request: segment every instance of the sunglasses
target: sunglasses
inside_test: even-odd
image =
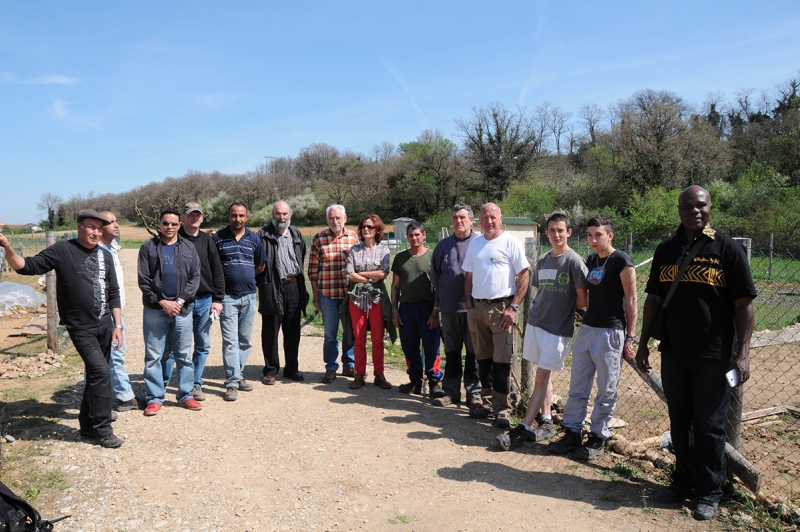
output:
[[[362,226],[362,230],[364,229],[368,229],[372,230],[376,228],[375,227],[374,225],[364,225]]]
[[[162,226],[169,227],[176,227],[180,225],[180,223],[178,222],[174,222],[162,221],[161,224]]]

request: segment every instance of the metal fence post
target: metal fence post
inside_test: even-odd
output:
[[[56,295],[56,275],[53,269],[46,274],[47,321],[47,342],[48,350],[55,354],[58,352],[58,321]],[[48,246],[56,243],[56,233],[49,230],[46,234],[46,242]]]

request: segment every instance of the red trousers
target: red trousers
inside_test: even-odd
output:
[[[374,375],[384,375],[384,335],[385,327],[382,310],[382,302],[373,303],[368,314],[359,308],[350,300],[349,308],[354,336],[354,346],[355,372],[357,376],[365,376],[367,362],[366,343],[368,324],[371,334],[373,367],[374,365]]]

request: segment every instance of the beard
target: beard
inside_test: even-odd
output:
[[[291,222],[290,218],[284,221],[280,221],[273,218],[272,223],[274,227],[278,230],[282,232],[286,230],[289,226]]]

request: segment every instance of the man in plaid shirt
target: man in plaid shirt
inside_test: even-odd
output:
[[[338,349],[339,307],[343,300],[347,298],[347,288],[344,270],[348,253],[351,247],[359,243],[358,235],[354,231],[344,228],[347,218],[345,207],[341,205],[330,205],[326,210],[327,229],[318,233],[313,237],[310,251],[308,273],[312,288],[314,306],[322,315],[324,327],[324,337],[323,356],[326,368],[322,383],[331,383],[336,378]],[[353,347],[346,339],[347,334],[342,334],[342,374],[349,377],[355,377]]]

